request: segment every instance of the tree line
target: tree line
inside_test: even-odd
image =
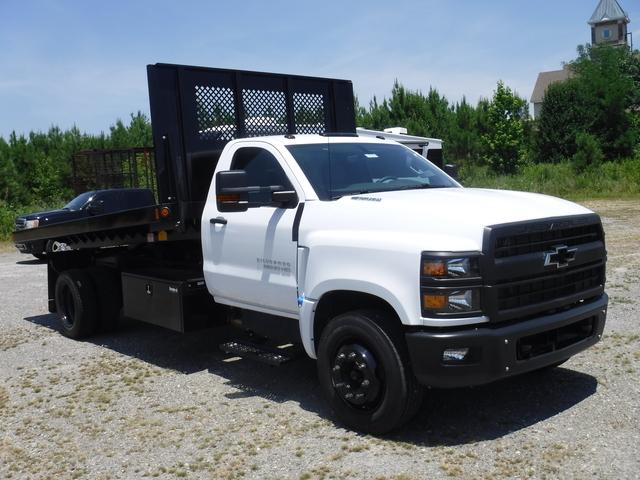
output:
[[[530,119],[528,102],[500,81],[491,98],[481,99],[474,106],[464,99],[455,103],[450,102],[433,87],[426,93],[408,90],[396,80],[389,97],[379,102],[375,97],[367,108],[356,104],[357,124],[366,128],[381,129],[394,126],[406,126],[410,134],[444,139],[445,159],[464,165],[482,166],[497,174],[517,174],[525,165],[569,162],[576,173],[595,168],[602,162],[615,162],[638,154],[640,138],[640,55],[625,48],[583,46],[578,48],[578,57],[567,64],[572,73],[570,80],[553,85],[548,89],[539,119]],[[139,112],[132,115],[127,125],[119,119],[106,134],[92,135],[83,133],[76,127],[63,131],[57,127],[50,128],[48,132],[32,132],[27,135],[10,134],[8,139],[0,138],[0,206],[47,205],[70,197],[71,156],[81,150],[152,146],[151,126],[148,117]]]
[[[72,156],[79,151],[95,149],[112,149],[148,146],[152,145],[152,136],[150,122],[143,113],[132,114],[128,125],[119,119],[106,134],[90,135],[82,132],[76,126],[66,131],[54,126],[46,132],[32,132],[27,135],[10,134],[8,139],[0,138],[0,205],[46,205],[73,196],[71,185]]]
[[[534,120],[529,115],[528,102],[503,83],[499,81],[491,99],[479,99],[475,107],[465,100],[452,104],[433,87],[426,93],[408,90],[396,80],[390,96],[379,103],[375,97],[367,108],[356,104],[358,124],[367,128],[380,129],[392,126],[406,126],[411,134],[445,139],[445,159],[463,164],[484,165],[499,174],[515,174],[526,164],[570,162],[577,172],[596,167],[600,162],[621,160],[632,156],[639,150],[640,134],[640,54],[621,47],[593,47],[588,45],[578,47],[578,57],[567,64],[571,74],[569,80],[551,85],[547,91],[539,118]]]

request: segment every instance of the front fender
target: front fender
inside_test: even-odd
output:
[[[409,315],[399,299],[390,291],[380,285],[365,281],[350,279],[337,280],[322,282],[311,293],[310,297],[301,298],[300,307],[300,332],[304,348],[307,354],[312,358],[316,359],[314,330],[316,307],[324,295],[336,291],[346,291],[371,295],[384,301],[391,306],[402,323],[409,324]]]

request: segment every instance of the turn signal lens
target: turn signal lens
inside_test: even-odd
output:
[[[423,294],[423,305],[424,309],[429,310],[436,310],[438,311],[446,309],[448,302],[448,295]]]
[[[239,202],[240,200],[240,194],[236,194],[232,193],[233,194],[223,194],[217,195],[217,202]]]
[[[160,211],[160,216],[164,218],[165,218],[169,217],[170,213],[171,213],[169,208],[167,207],[162,207]]]
[[[480,290],[476,288],[455,290],[451,289],[425,291],[422,295],[422,304],[423,314],[427,315],[452,314],[462,314],[479,313],[481,309],[480,302]]]
[[[431,256],[423,253],[421,272],[422,276],[443,279],[450,279],[479,277],[478,256],[458,257],[453,256],[449,257]]]
[[[435,277],[445,277],[447,274],[447,269],[446,265],[444,261],[427,261],[423,263],[423,270],[422,274],[426,276]]]

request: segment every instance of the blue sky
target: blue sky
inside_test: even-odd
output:
[[[160,62],[190,64],[352,79],[361,103],[366,105],[375,94],[378,98],[388,95],[395,78],[411,89],[427,90],[432,85],[454,102],[465,96],[474,103],[480,96],[490,96],[499,78],[529,99],[538,71],[560,68],[561,62],[574,58],[576,45],[590,41],[588,22],[598,0],[397,0],[393,2],[348,0],[324,0],[315,2],[270,0],[218,1],[110,0],[106,1],[34,0],[0,0],[0,136],[7,137],[11,131],[47,130],[53,124],[66,129],[74,124],[90,134],[108,130],[118,117],[127,120],[131,111],[149,112],[145,64]],[[638,0],[620,0],[632,21],[635,43],[640,47],[640,6]]]

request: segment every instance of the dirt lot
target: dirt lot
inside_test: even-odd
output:
[[[46,313],[46,267],[14,252],[0,252],[0,478],[104,479],[170,478],[415,479],[440,477],[469,478],[640,478],[640,201],[605,201],[586,203],[604,216],[609,251],[608,292],[612,298],[605,338],[600,344],[553,371],[529,375],[480,388],[430,392],[417,418],[407,428],[384,439],[358,435],[333,424],[319,394],[314,362],[302,359],[278,368],[243,360],[233,361],[218,351],[219,338],[227,332],[210,332],[181,335],[133,322],[116,334],[102,335],[89,342],[74,342],[57,334],[55,317]]]

